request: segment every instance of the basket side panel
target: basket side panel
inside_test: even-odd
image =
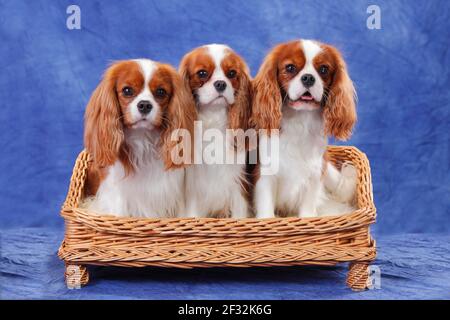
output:
[[[98,232],[75,223],[68,223],[68,234],[60,251],[60,257],[67,262],[85,264],[143,266],[166,266],[179,267],[202,266],[268,266],[275,265],[326,264],[355,261],[369,261],[373,259],[375,254],[367,227],[348,231],[320,234],[305,234],[281,237],[277,236],[266,236],[231,238],[225,236],[213,237],[191,236],[149,236],[144,238]]]
[[[366,156],[354,147],[330,147],[332,159],[336,164],[345,161],[352,161],[358,169],[358,210],[348,215],[319,218],[233,219],[150,219],[122,218],[95,215],[77,207],[83,195],[83,189],[89,163],[89,156],[84,152],[80,155],[76,163],[67,199],[62,214],[66,221],[66,238],[59,251],[60,258],[69,263],[132,266],[208,267],[217,266],[261,266],[313,264],[328,265],[340,262],[370,261],[375,258],[375,243],[370,237],[369,226],[375,220],[375,209],[373,204],[369,165]]]
[[[82,151],[79,155],[75,163],[73,171],[71,178],[68,192],[64,203],[63,208],[73,207],[78,207],[79,203],[83,197],[84,186],[86,181],[90,158],[89,154],[85,151]]]

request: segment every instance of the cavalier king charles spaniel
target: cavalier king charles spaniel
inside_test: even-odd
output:
[[[248,181],[245,169],[246,147],[237,147],[234,138],[230,138],[229,132],[233,134],[241,129],[241,133],[247,129],[249,117],[251,110],[251,84],[248,67],[242,58],[226,45],[212,44],[199,47],[186,54],[180,63],[179,72],[195,98],[200,131],[196,131],[194,151],[198,157],[194,164],[186,169],[186,217],[204,217],[208,216],[242,218],[248,217]],[[214,130],[224,137],[219,153],[236,155],[238,159],[244,159],[243,163],[238,161],[222,163],[208,163],[204,152],[207,148],[203,146],[201,134],[209,130]]]
[[[270,218],[276,215],[295,215],[299,217],[313,217],[321,214],[320,209],[330,198],[346,204],[354,198],[356,183],[356,169],[351,165],[344,163],[340,171],[326,160],[327,137],[332,136],[343,141],[349,138],[356,120],[355,102],[356,98],[355,90],[347,71],[345,62],[337,49],[329,45],[310,40],[297,40],[278,45],[267,55],[254,81],[251,125],[257,129],[268,129],[265,133],[259,135],[259,157],[267,153],[266,147],[275,134],[279,142],[278,171],[272,174],[263,175],[256,172],[255,178],[254,204],[257,218]],[[328,210],[327,214],[334,214]]]
[[[85,130],[84,137],[86,149],[92,158],[92,164],[88,171],[86,195],[93,196],[88,204],[89,208],[97,212],[122,216],[147,217],[174,217],[184,211],[184,174],[183,163],[175,163],[171,154],[177,141],[173,141],[170,134],[179,129],[185,129],[192,133],[195,116],[195,106],[190,92],[175,69],[168,65],[144,59],[115,62],[106,72],[102,80],[93,93],[87,106],[85,117]]]

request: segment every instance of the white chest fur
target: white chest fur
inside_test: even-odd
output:
[[[272,150],[271,162],[276,156],[279,170],[275,170],[269,175],[261,175],[255,186],[255,206],[257,218],[273,218],[276,211],[292,213],[303,217],[316,215],[318,202],[323,191],[322,185],[320,181],[323,163],[323,156],[327,143],[327,139],[323,132],[323,122],[319,111],[298,111],[288,108],[284,108],[279,136],[279,151]],[[273,139],[263,135],[260,139],[259,150],[262,159],[267,152],[268,139]]]
[[[156,149],[159,134],[152,136],[142,132],[127,134],[127,141],[132,151],[132,160],[136,168],[134,172],[126,175],[122,164],[119,160],[112,166],[108,168],[107,176],[100,186],[96,196],[90,206],[95,212],[110,213],[120,216],[151,217],[174,217],[182,212],[184,208],[184,169],[178,169],[165,171],[163,162]]]
[[[222,161],[218,163],[211,163],[205,159],[205,149],[214,141],[203,141],[203,143],[197,144],[196,149],[198,159],[201,159],[201,163],[190,166],[186,169],[186,203],[187,210],[186,215],[192,217],[204,217],[212,213],[229,213],[236,218],[243,218],[247,216],[247,203],[242,194],[242,182],[244,178],[244,165],[236,163],[232,164],[227,164]],[[223,143],[222,146],[223,155],[233,149],[226,143],[227,109],[225,106],[206,106],[199,109],[199,119],[202,123],[202,130],[196,131],[196,142],[200,141],[208,135],[208,130],[215,130],[222,138]],[[222,160],[226,160],[223,156]]]
[[[323,155],[326,149],[327,139],[323,133],[323,122],[319,111],[297,111],[287,108],[283,112],[283,119],[281,125],[279,159],[279,170],[275,177],[276,182],[275,205],[276,209],[298,212],[300,209],[301,203],[305,201],[306,189],[315,180],[320,179],[323,166]]]

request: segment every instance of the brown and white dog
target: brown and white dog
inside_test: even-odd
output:
[[[275,134],[279,141],[279,154],[271,157],[277,157],[278,169],[276,173],[265,175],[257,175],[254,197],[254,204],[257,218],[270,218],[277,214],[292,214],[302,217],[318,216],[318,209],[326,200],[325,188],[329,189],[339,201],[348,202],[353,198],[356,186],[356,172],[353,166],[345,165],[340,172],[326,160],[327,136],[333,136],[342,140],[349,138],[356,120],[355,102],[356,98],[355,90],[347,71],[346,65],[339,51],[332,46],[311,40],[297,40],[278,45],[267,55],[254,81],[254,92],[251,123],[255,129],[280,129],[274,133],[268,132],[259,136],[259,156],[268,154],[267,146]]]
[[[196,142],[195,151],[197,155],[196,163],[186,169],[186,216],[191,217],[222,216],[230,216],[234,218],[246,218],[248,213],[247,186],[247,179],[245,169],[245,162],[246,152],[245,148],[236,148],[235,139],[225,138],[231,129],[233,133],[241,129],[246,131],[251,110],[251,84],[248,68],[243,59],[226,45],[212,44],[199,47],[186,54],[180,64],[179,71],[184,80],[190,88],[196,102],[198,120],[201,125],[200,131],[196,133]],[[202,132],[207,136],[213,129],[217,133],[215,142],[222,145],[219,152],[223,155],[236,153],[238,159],[244,159],[244,163],[209,162],[204,152],[206,148],[202,146]]]
[[[95,196],[88,205],[94,211],[122,216],[151,217],[173,217],[184,211],[184,169],[176,169],[184,165],[172,160],[171,152],[174,145],[170,135],[177,129],[185,129],[192,133],[195,116],[195,106],[190,92],[175,69],[168,65],[144,59],[115,62],[106,72],[102,80],[90,98],[85,115],[85,131],[84,136],[86,150],[91,154],[93,162],[88,174],[86,190],[87,195]]]

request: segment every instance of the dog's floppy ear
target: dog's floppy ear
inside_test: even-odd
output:
[[[278,82],[278,66],[277,59],[278,51],[282,48],[280,44],[272,50],[265,58],[253,82],[252,116],[251,114],[250,125],[257,130],[262,129],[267,129],[269,133],[273,129],[279,129],[282,115],[281,112],[282,99],[281,92]]]
[[[330,46],[326,46],[327,50],[329,50],[334,58],[336,65],[336,69],[334,74],[333,81],[329,89],[323,111],[323,115],[325,123],[325,132],[327,135],[331,135],[341,140],[346,140],[351,136],[353,128],[357,120],[356,109],[356,92],[347,70],[346,64],[338,50]]]
[[[193,152],[194,124],[196,117],[196,112],[195,103],[188,85],[177,72],[175,69],[168,65],[162,65],[161,68],[164,68],[170,75],[172,81],[173,93],[166,112],[165,119],[165,127],[162,136],[162,154],[165,164],[166,169],[181,167],[192,162]],[[174,162],[174,151],[180,157],[184,159],[183,163]],[[176,137],[183,139],[181,142],[172,138]],[[179,155],[179,152],[187,152],[189,154]],[[177,149],[182,143],[183,150]],[[189,141],[184,140],[189,139]]]
[[[192,93],[190,88],[189,79],[189,73],[188,66],[190,62],[191,58],[191,56],[188,52],[182,59],[179,65],[178,72],[179,75],[184,84],[185,88],[187,88],[192,95]]]
[[[86,150],[90,153],[93,158],[95,165],[99,167],[103,167],[111,165],[118,159],[120,149],[124,141],[123,123],[120,119],[121,115],[120,107],[115,90],[115,85],[114,70],[119,63],[116,63],[109,68],[104,75],[102,80],[93,93],[86,108],[85,117],[84,141]]]
[[[229,128],[234,130],[239,129],[247,130],[249,123],[251,113],[252,91],[252,85],[248,68],[243,61],[239,59],[240,68],[239,79],[239,88],[235,97],[235,102],[230,107],[228,114],[228,123]]]

